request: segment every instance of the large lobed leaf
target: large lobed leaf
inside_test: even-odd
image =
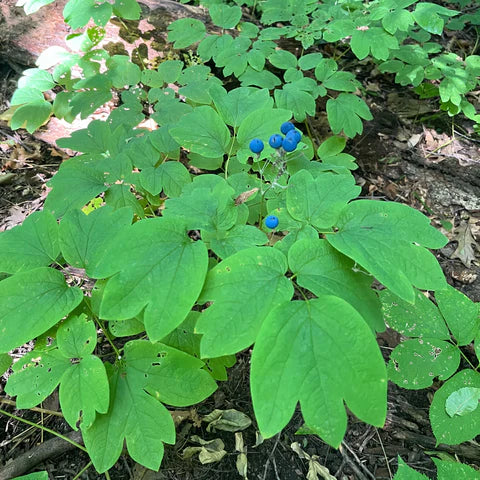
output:
[[[91,267],[91,275],[95,278],[109,278],[105,287],[100,307],[100,317],[107,320],[125,320],[135,317],[144,309],[144,321],[147,333],[152,341],[157,340],[165,336],[182,322],[194,304],[202,288],[207,271],[208,255],[205,245],[200,241],[194,242],[187,236],[185,226],[175,218],[154,218],[140,221],[122,231],[112,242],[109,249],[97,264]]]
[[[447,238],[429,224],[429,219],[415,209],[399,203],[364,200],[359,200],[349,204],[342,212],[337,223],[338,231],[335,235],[327,235],[328,242],[335,248],[355,261],[373,275],[390,290],[401,298],[411,303],[416,299],[413,286],[426,290],[440,290],[446,287],[445,277],[435,257],[423,247],[434,248],[442,248],[447,242]]]
[[[267,438],[276,434],[286,425],[292,416],[299,400],[306,424],[325,441],[338,449],[346,430],[347,418],[344,402],[357,417],[376,426],[384,425],[386,413],[386,398],[387,382],[385,364],[373,334],[358,312],[344,300],[330,295],[321,295],[315,300],[286,302],[273,309],[265,320],[257,337],[252,356],[251,379],[252,400],[260,432]]]
[[[71,288],[66,284],[65,279],[61,272],[47,267],[40,267],[26,272],[18,273],[0,282],[0,333],[0,352],[7,352],[25,343],[47,331],[75,308],[83,299],[82,291],[76,287]]]
[[[86,447],[97,471],[105,472],[119,459],[125,439],[129,454],[136,461],[148,468],[158,471],[163,455],[163,443],[173,444],[175,440],[175,427],[170,413],[158,400],[177,406],[191,405],[202,400],[211,394],[216,388],[215,382],[206,371],[201,369],[203,362],[182,352],[158,343],[154,344],[146,341],[139,340],[126,343],[124,359],[119,366],[110,368],[110,406],[106,415],[100,415],[91,427],[82,431]]]
[[[196,325],[196,332],[203,335],[201,342],[201,357],[211,358],[236,353],[249,346],[254,342],[262,323],[272,308],[290,299],[293,294],[292,284],[284,275],[287,269],[286,257],[278,250],[266,247],[253,247],[239,252],[225,259],[209,272],[200,301],[210,301],[214,304],[203,311]]]

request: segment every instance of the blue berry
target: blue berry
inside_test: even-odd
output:
[[[254,153],[260,153],[264,148],[264,144],[262,140],[256,138],[252,140],[251,139],[249,146],[250,150]]]
[[[274,134],[270,137],[269,141],[269,145],[273,148],[277,149],[281,147],[282,146],[283,138],[280,134]]]
[[[279,221],[278,217],[273,215],[270,215],[265,218],[265,224],[267,228],[273,229],[277,227],[279,223]]]
[[[293,138],[285,138],[282,143],[282,145],[283,149],[287,152],[291,152],[295,150],[298,144]]]
[[[295,128],[295,126],[290,122],[285,122],[281,125],[280,129],[283,134],[287,134],[287,133]]]
[[[300,141],[302,136],[301,132],[295,129],[294,129],[292,130],[291,130],[287,133],[285,138],[291,139],[295,141],[298,144]]]

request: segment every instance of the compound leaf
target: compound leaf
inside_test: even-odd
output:
[[[395,348],[391,354],[388,366],[389,379],[403,388],[415,390],[426,388],[432,385],[435,378],[445,380],[455,373],[460,363],[460,354],[457,348],[448,342],[432,338],[425,337],[407,340],[401,343]]]
[[[241,19],[242,15],[242,11],[240,7],[236,6],[229,6],[225,4],[219,3],[221,4],[212,4],[209,8],[209,13],[214,24],[225,29],[231,29],[235,27]]]
[[[104,174],[98,167],[99,158],[91,155],[82,155],[70,159],[62,164],[59,170],[53,178],[48,182],[48,186],[53,187],[46,199],[44,208],[52,213],[58,218],[64,215],[68,210],[82,207],[93,198],[103,192],[108,188],[104,180]]]
[[[418,291],[415,292],[415,301],[414,305],[400,298],[388,290],[382,290],[379,294],[381,299],[384,318],[388,325],[399,333],[407,337],[429,337],[444,340],[450,340],[450,334],[444,320],[440,314],[439,309],[422,293]]]
[[[435,297],[439,309],[446,321],[449,328],[459,345],[467,345],[471,343],[479,331],[479,321],[478,306],[461,292],[448,285],[446,290],[440,290],[435,293]]]
[[[288,258],[290,270],[297,275],[297,281],[299,285],[310,290],[317,296],[328,294],[341,298],[352,305],[362,316],[372,330],[383,331],[385,327],[381,312],[381,305],[376,294],[371,288],[372,278],[354,270],[354,262],[331,247],[326,240],[305,238],[294,243],[288,253]]]
[[[257,89],[253,90],[245,87],[240,87],[232,90],[227,93],[223,87],[215,85],[209,91],[216,108],[225,123],[235,128],[239,126],[244,119],[251,113],[257,110],[265,108],[271,108],[273,105],[273,101],[267,89]]]
[[[446,244],[447,239],[429,223],[429,219],[418,211],[400,203],[360,200],[348,204],[343,211],[337,224],[339,230],[335,235],[327,235],[327,240],[332,246],[358,263],[394,293],[412,304],[416,298],[412,285],[425,290],[443,289],[446,285],[445,277],[435,257],[423,247],[440,248]]]
[[[203,22],[199,20],[191,18],[184,18],[173,21],[168,27],[168,42],[174,42],[174,49],[180,49],[185,48],[203,39],[206,33],[206,28]]]
[[[10,124],[11,129],[14,130],[21,128],[25,128],[30,133],[32,133],[45,123],[49,119],[52,112],[52,105],[47,100],[37,100],[19,106],[15,111],[11,119]]]
[[[192,112],[182,116],[178,121],[175,127],[171,128],[169,131],[173,138],[184,147],[195,153],[212,158],[221,156],[226,153],[230,140],[230,134],[228,129],[219,115],[211,106],[199,106]]]
[[[291,216],[297,220],[301,221],[305,221],[320,229],[327,229],[335,224],[341,212],[345,207],[349,201],[357,197],[361,190],[361,187],[355,185],[355,178],[351,175],[339,175],[332,173],[324,173],[314,178],[310,172],[306,170],[300,170],[290,178],[287,193],[287,209]]]
[[[39,212],[35,212],[28,216],[22,224],[4,232],[0,233],[0,272],[9,273],[15,273],[42,266],[47,266],[56,260],[60,252],[58,237],[58,226],[56,221],[52,214],[45,210]]]
[[[252,356],[251,379],[252,400],[260,432],[267,438],[276,434],[286,425],[292,416],[299,400],[306,424],[326,442],[336,448],[340,445],[346,430],[347,418],[344,402],[355,415],[364,421],[380,426],[384,423],[386,412],[386,394],[387,384],[385,364],[373,334],[360,315],[352,306],[338,297],[321,294],[318,299],[307,301],[295,301],[281,304],[272,310],[263,323],[257,337]],[[332,372],[342,372],[341,377]]]
[[[176,198],[170,198],[165,203],[164,217],[171,217],[182,218],[189,229],[203,229],[211,231],[222,230],[228,230],[237,222],[238,210],[233,201],[234,190],[223,178],[213,175],[202,175],[194,178],[193,182],[185,186],[180,196]]]
[[[163,455],[163,442],[173,444],[175,440],[175,427],[170,413],[154,396],[161,399],[174,397],[175,403],[197,403],[213,392],[215,385],[207,372],[199,369],[203,362],[164,345],[138,340],[126,343],[123,361],[118,367],[109,367],[111,391],[109,411],[104,415],[99,415],[91,427],[82,431],[85,444],[97,471],[104,472],[114,465],[121,453],[125,438],[129,455],[142,466],[158,471]]]
[[[480,374],[472,370],[468,369],[461,371],[444,383],[440,389],[435,393],[430,409],[430,420],[433,432],[438,443],[442,443],[450,445],[455,445],[472,439],[480,433],[480,409],[476,409],[469,413],[462,416],[456,415],[452,417],[447,413],[446,406],[447,399],[455,392],[463,388],[480,388]]]
[[[91,265],[95,266],[108,249],[109,241],[124,228],[131,224],[132,220],[132,212],[130,208],[123,208],[115,211],[109,206],[105,206],[94,210],[86,216],[81,210],[70,210],[62,219],[59,227],[61,251],[66,261],[71,265],[77,268],[85,268],[88,275],[91,275]]]
[[[96,278],[109,278],[105,287],[100,307],[100,317],[107,320],[126,320],[136,316],[144,309],[144,321],[147,333],[152,341],[162,338],[182,322],[195,302],[202,288],[207,271],[208,257],[207,249],[201,241],[193,242],[186,233],[186,229],[179,219],[155,218],[140,221],[122,231],[112,242],[109,249],[95,267],[91,275]]]
[[[204,289],[199,301],[203,302],[212,301],[212,305],[203,311],[196,325],[196,333],[204,334],[201,341],[201,356],[209,358],[232,354],[240,351],[253,343],[262,323],[272,308],[279,304],[290,300],[293,294],[292,284],[284,275],[287,269],[287,262],[285,257],[280,251],[266,247],[256,247],[240,251],[224,260],[208,273]]]
[[[2,334],[0,338],[0,352],[7,352],[27,342],[48,330],[76,307],[83,299],[82,291],[78,287],[71,288],[66,284],[64,276],[60,271],[45,267],[41,267],[25,272],[18,273],[0,282],[0,330]]]
[[[185,166],[182,163],[173,161],[163,163],[157,167],[148,167],[143,169],[140,173],[140,183],[143,188],[153,195],[157,195],[163,190],[166,195],[170,197],[176,197],[180,196],[182,189],[186,184],[191,182],[191,178],[189,173]]]
[[[352,138],[357,134],[361,134],[363,130],[362,119],[367,120],[372,120],[373,116],[364,100],[350,93],[341,93],[337,98],[328,100],[326,104],[328,121],[334,134],[338,134],[343,130],[348,137]]]
[[[39,404],[49,396],[57,386],[63,375],[71,367],[70,360],[63,355],[57,347],[50,347],[47,349],[35,349],[29,353],[13,366],[14,373],[9,378],[6,385],[5,390],[10,396],[16,396],[16,406],[20,409],[24,409],[31,408]]]
[[[241,250],[258,245],[263,245],[267,243],[268,239],[265,233],[254,226],[250,225],[236,225],[228,231],[221,231],[210,232],[204,231],[202,237],[205,242],[209,242],[211,250],[218,256],[223,259],[228,257],[236,253]]]

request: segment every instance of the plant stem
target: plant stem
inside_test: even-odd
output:
[[[12,414],[0,408],[0,413],[16,420],[34,427],[46,432],[50,433],[64,440],[78,448],[86,453],[88,453],[86,448],[78,443],[63,435],[49,428],[35,423],[22,418]]]
[[[33,407],[28,410],[33,411],[42,413],[56,416],[64,418],[63,417],[65,416],[60,412],[46,409],[38,407]],[[2,403],[10,405],[16,407],[16,402],[12,400],[0,397],[0,404]]]
[[[78,480],[83,473],[92,465],[92,461],[89,461],[85,467],[71,480]]]

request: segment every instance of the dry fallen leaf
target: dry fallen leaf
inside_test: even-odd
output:
[[[327,468],[321,465],[318,461],[319,457],[315,455],[310,456],[310,455],[303,451],[298,442],[291,443],[292,450],[302,459],[306,459],[309,463],[309,469],[307,475],[307,480],[318,480],[318,475],[325,480],[336,480],[334,476],[332,476]]]
[[[479,247],[473,236],[468,222],[462,221],[453,240],[458,242],[458,245],[455,251],[451,256],[451,258],[457,258],[461,260],[464,265],[469,269],[472,261],[475,260],[475,255],[473,246]]]

